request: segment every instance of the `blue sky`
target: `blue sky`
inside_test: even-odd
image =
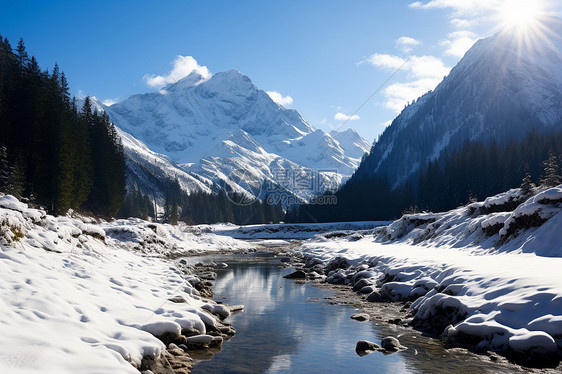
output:
[[[118,101],[131,95],[157,89],[156,82],[165,82],[165,75],[174,70],[176,76],[187,73],[191,68],[206,69],[212,73],[234,68],[249,76],[260,89],[281,94],[270,94],[287,106],[296,109],[314,126],[326,130],[337,129],[398,67],[403,67],[342,129],[354,128],[370,141],[376,138],[406,103],[435,86],[476,39],[493,34],[499,28],[508,1],[493,0],[371,1],[240,1],[91,1],[3,1],[0,16],[0,33],[14,44],[23,36],[29,52],[37,57],[42,66],[50,68],[57,62],[68,76],[72,93],[93,95],[103,100]],[[555,10],[554,1],[543,0],[546,8]],[[516,0],[525,4],[539,1]]]

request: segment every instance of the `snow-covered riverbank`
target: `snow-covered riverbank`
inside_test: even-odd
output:
[[[221,319],[230,313],[229,308],[201,297],[195,286],[197,279],[185,273],[170,257],[226,251],[252,251],[263,238],[276,245],[289,244],[288,240],[315,236],[296,249],[319,272],[328,268],[327,281],[352,285],[371,300],[412,299],[412,323],[420,328],[432,330],[458,344],[470,344],[472,348],[496,350],[531,359],[557,358],[562,344],[562,247],[562,185],[527,198],[515,190],[449,212],[408,215],[386,226],[374,227],[381,223],[294,225],[260,225],[245,227],[229,225],[171,226],[132,219],[98,223],[85,217],[54,217],[29,207],[10,196],[0,196],[0,343],[0,372],[22,372],[92,373],[96,372],[135,373],[146,358],[158,358],[167,352],[161,336],[196,336],[210,343],[209,332],[220,335]]]
[[[520,190],[514,190],[449,212],[436,214],[428,213],[408,215],[388,226],[362,232],[349,232],[345,235],[319,235],[297,250],[308,257],[310,266],[317,262],[329,269],[328,282],[354,285],[355,289],[367,295],[370,300],[407,299],[416,301],[412,304],[413,324],[421,328],[432,330],[458,344],[467,344],[476,349],[490,349],[515,354],[524,359],[556,359],[562,342],[562,217],[562,186],[538,193],[530,198],[523,197]]]
[[[212,339],[205,334],[220,324],[218,316],[223,317],[229,313],[228,307],[200,297],[195,287],[196,279],[185,275],[170,261],[158,255],[194,253],[222,250],[250,250],[252,245],[232,238],[205,233],[195,228],[155,224],[139,220],[121,220],[103,224],[85,223],[85,219],[48,216],[42,210],[31,209],[11,196],[0,196],[0,347],[0,372],[21,373],[39,372],[46,373],[138,373],[143,358],[160,357],[165,349],[164,343],[156,337],[165,333],[203,336],[199,339]]]

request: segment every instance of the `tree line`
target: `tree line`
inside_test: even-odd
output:
[[[78,110],[75,98],[70,97],[68,81],[57,65],[50,71],[41,69],[35,57],[28,55],[23,40],[19,40],[16,48],[12,49],[8,39],[0,37],[0,191],[12,194],[45,208],[50,214],[65,214],[70,208],[84,210],[108,217],[117,214],[125,198],[125,159],[122,145],[114,127],[106,114],[98,114],[92,107],[90,100],[86,98],[83,107]]]
[[[509,189],[521,186],[527,189],[534,185],[551,186],[562,183],[560,170],[562,150],[562,132],[542,133],[531,131],[520,141],[511,141],[502,145],[492,142],[488,143],[468,142],[459,150],[448,153],[450,157],[430,162],[405,184],[394,190],[388,181],[375,174],[354,176],[336,192],[337,205],[302,205],[287,214],[286,222],[381,220],[388,220],[398,218],[405,212],[423,211],[447,211],[472,201],[481,200]]]
[[[285,212],[280,204],[275,205],[256,199],[249,199],[244,195],[221,189],[217,193],[193,192],[189,194],[182,189],[177,179],[162,179],[164,180],[153,181],[163,196],[157,196],[156,188],[153,194],[143,193],[140,188],[133,187],[129,189],[123,206],[119,214],[124,217],[136,217],[144,219],[150,219],[165,223],[176,224],[180,221],[190,224],[225,222],[240,224],[279,223],[285,218]],[[157,200],[164,201],[163,207],[158,207]]]

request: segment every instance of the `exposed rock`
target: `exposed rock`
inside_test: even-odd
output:
[[[397,338],[389,336],[390,337],[386,337],[381,340],[381,347],[387,351],[394,352],[406,349],[406,347],[402,346]]]
[[[316,258],[309,257],[305,259],[305,266],[311,268],[309,267],[314,267],[318,266],[323,267],[323,263],[320,259]]]
[[[371,284],[360,289],[359,292],[361,294],[370,294],[375,291],[374,285],[373,287]]]
[[[186,346],[190,349],[199,349],[208,348],[215,337],[210,335],[198,335],[196,336],[188,337]],[[221,344],[222,342],[222,337],[221,339]]]
[[[356,347],[356,352],[359,356],[363,356],[373,352],[381,349],[382,348],[378,345],[376,343],[364,340],[362,340],[357,342]]]
[[[231,313],[234,312],[236,312],[244,310],[244,305],[230,305],[229,308]]]
[[[211,341],[209,344],[209,347],[218,347],[222,345],[224,340],[223,337],[219,336],[215,336]]]
[[[353,287],[354,292],[355,291],[358,291],[362,289],[363,287],[368,286],[372,284],[369,280],[365,278],[362,278],[356,282]]]
[[[367,301],[372,302],[377,302],[388,301],[388,298],[385,293],[378,290],[374,290],[371,294],[368,295],[367,300]]]
[[[290,274],[284,276],[284,278],[291,279],[304,279],[306,278],[306,274],[304,271],[300,270],[296,270],[296,271]]]
[[[187,301],[181,296],[172,296],[174,297],[167,299],[170,301],[176,303],[186,303]]]
[[[323,279],[324,277],[325,276],[321,275],[315,271],[311,271],[308,275],[310,279],[314,279],[312,280],[319,279]]]
[[[147,356],[143,358],[141,365],[139,369],[142,373],[163,374],[189,374],[193,367],[193,359],[182,349],[173,343],[171,350],[170,348],[164,351],[160,356],[156,357]]]
[[[214,280],[217,278],[217,274],[214,272],[206,272],[199,274],[199,278],[205,280]]]
[[[325,272],[327,275],[330,271],[340,269],[345,269],[349,267],[350,265],[348,261],[348,260],[343,257],[337,257],[333,259],[326,265]]]
[[[185,336],[172,332],[165,332],[164,334],[157,336],[165,345],[170,346],[168,345],[173,344],[177,347],[178,344],[185,344],[187,340]]]
[[[370,318],[369,314],[365,313],[356,313],[352,315],[351,314],[350,318],[359,321],[369,321],[370,319]]]

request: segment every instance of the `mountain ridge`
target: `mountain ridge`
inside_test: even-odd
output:
[[[543,39],[537,39],[538,45],[526,45],[514,36],[503,31],[477,42],[434,90],[427,93],[404,109],[373,145],[370,154],[355,173],[360,178],[375,174],[387,178],[394,189],[401,186],[429,162],[438,160],[469,141],[476,141],[505,143],[510,140],[519,140],[531,129],[543,131],[553,128],[562,121],[562,59],[560,55],[562,20],[550,19],[548,24],[554,31]]]
[[[131,165],[135,182],[141,190],[155,189],[144,182],[160,174],[179,179],[180,184],[185,191],[217,191],[221,186],[262,199],[269,192],[282,191],[295,197],[294,202],[303,202],[320,193],[337,188],[352,174],[370,145],[353,130],[341,135],[335,131],[329,134],[308,124],[296,110],[286,108],[274,102],[265,91],[258,89],[249,78],[236,70],[232,69],[225,72],[219,72],[207,79],[195,72],[176,82],[169,84],[155,92],[134,95],[123,101],[107,107],[95,100],[95,107],[108,113],[115,125],[129,135],[123,137],[124,148],[131,161],[144,166]],[[247,188],[229,177],[242,171],[254,182],[273,187],[266,191],[261,188]],[[311,175],[311,187],[307,188],[301,183],[299,189],[294,180],[287,181],[287,174],[293,179],[301,175]],[[345,149],[340,145],[337,136],[345,143]]]

